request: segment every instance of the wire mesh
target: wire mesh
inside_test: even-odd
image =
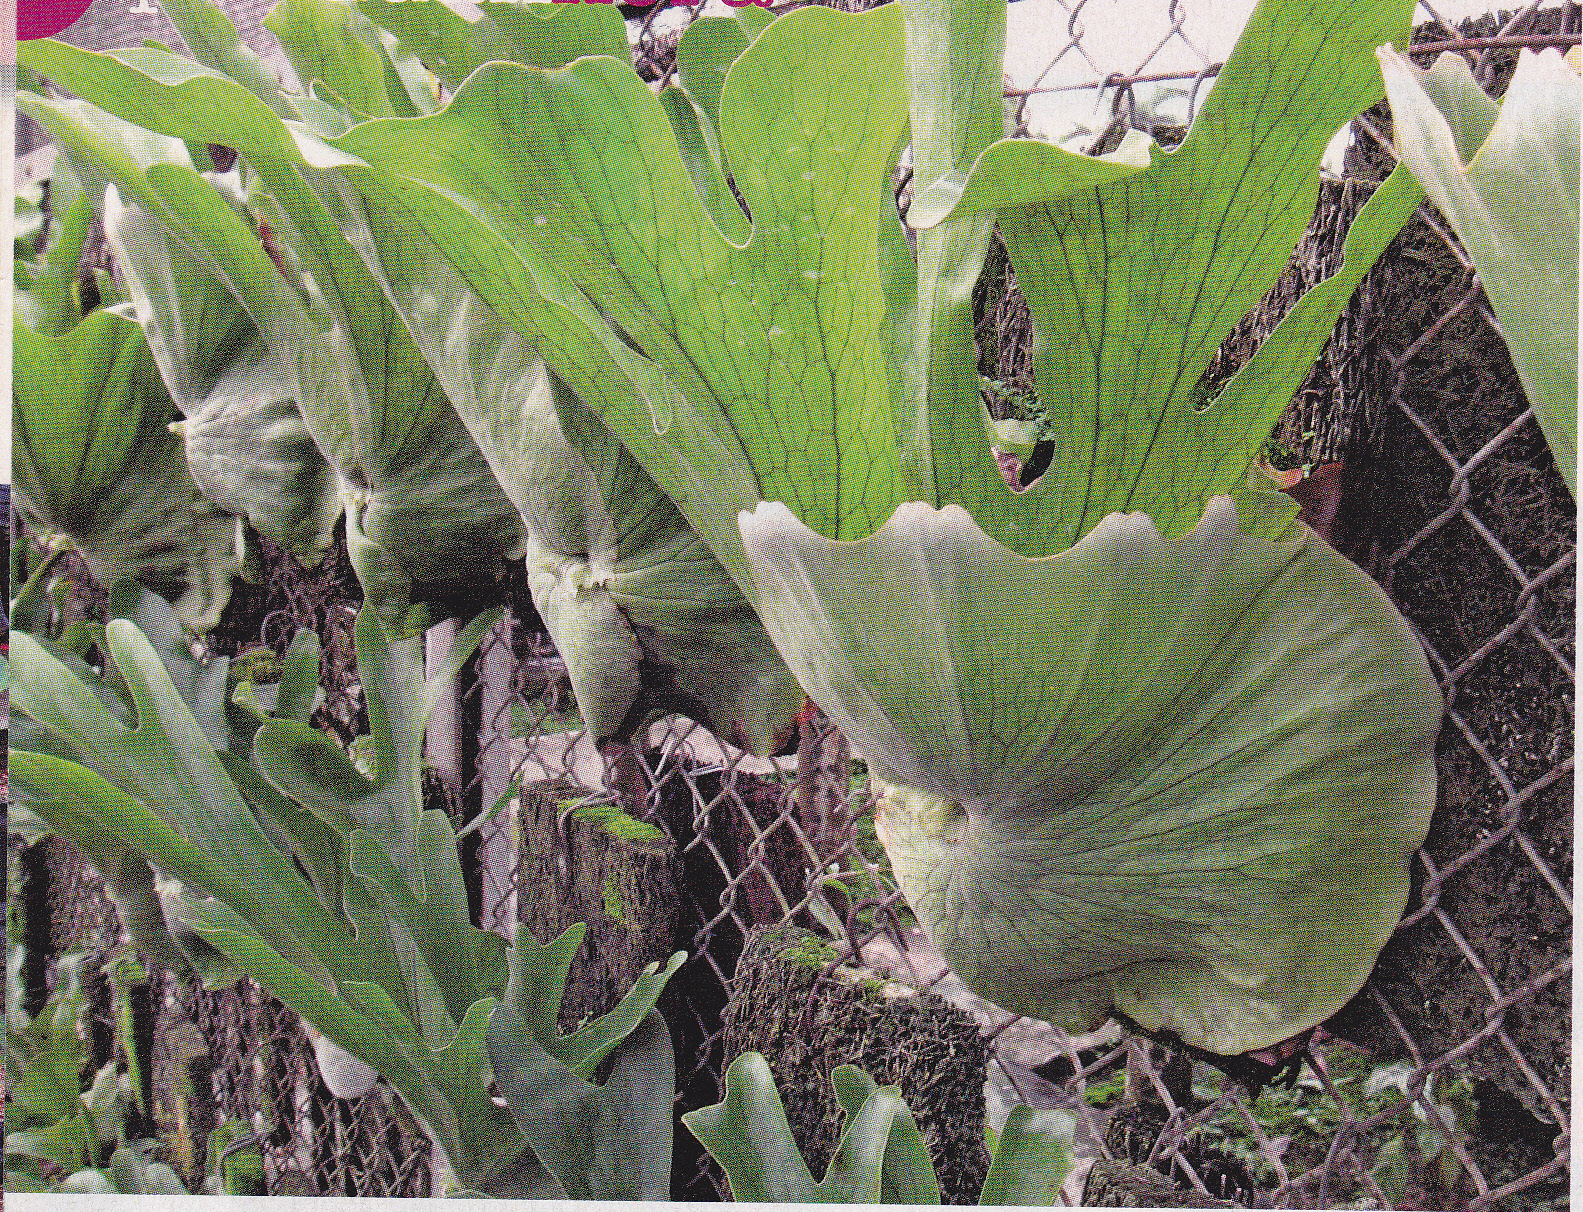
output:
[[[478,921],[506,935],[517,923],[540,927],[528,879],[534,844],[567,848],[579,807],[607,802],[664,832],[680,896],[667,941],[690,955],[661,1004],[677,1045],[678,1110],[717,1101],[726,1062],[720,1043],[737,960],[755,927],[796,923],[845,945],[836,963],[858,960],[975,1008],[996,1048],[990,1095],[1073,1112],[1082,1165],[1062,1193],[1069,1202],[1119,1202],[1145,1168],[1182,1199],[1268,1207],[1562,1207],[1569,1154],[1571,854],[1575,543],[1574,509],[1512,374],[1470,261],[1427,206],[1365,285],[1340,361],[1371,359],[1381,374],[1350,381],[1366,397],[1367,448],[1348,446],[1351,522],[1338,521],[1336,540],[1383,584],[1418,631],[1449,705],[1437,756],[1443,794],[1430,838],[1415,860],[1413,900],[1369,987],[1332,1024],[1246,1073],[1210,1065],[1179,1047],[1115,1028],[1082,1038],[998,1012],[964,993],[921,938],[875,844],[863,772],[841,736],[815,711],[801,720],[794,754],[756,759],[675,717],[657,722],[627,745],[594,746],[578,724],[566,672],[522,587],[459,681],[451,743],[434,789],[459,825],[475,824],[463,855]],[[400,1104],[379,1090],[354,1101],[330,1098],[296,1018],[250,982],[216,993],[158,978],[161,1022],[194,1024],[203,1047],[180,1061],[212,1124],[231,1118],[259,1131],[272,1194],[427,1195],[430,1172],[424,1137]],[[1090,112],[1071,132],[1090,150],[1133,126],[1159,133],[1187,125],[1219,66],[1199,44],[1192,4],[1170,0],[1140,59],[1106,61],[1096,36],[1109,11],[1096,0],[1045,4],[1060,35],[1041,48],[1046,67],[1009,90],[1020,130],[1039,126],[1038,98],[1082,93]],[[251,641],[281,651],[296,626],[314,627],[325,643],[328,700],[317,721],[348,743],[364,724],[348,639],[356,585],[343,566],[309,582],[284,573]],[[1518,45],[1577,44],[1576,4],[1452,27],[1430,13],[1414,42],[1470,55],[1482,82],[1498,91]],[[114,910],[73,856],[16,847],[11,870],[48,862],[48,956],[117,939]],[[641,71],[658,82],[673,73],[675,39],[700,6],[651,7],[633,32]],[[1389,166],[1388,118],[1381,109],[1358,120],[1347,171],[1376,182]],[[678,1131],[675,1197],[712,1200],[728,1194],[718,1169]],[[998,374],[1026,378],[1013,281],[988,306],[990,329],[1010,334]]]

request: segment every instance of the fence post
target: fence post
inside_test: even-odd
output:
[[[476,793],[476,811],[488,813],[511,786],[513,773],[511,716],[513,660],[512,635],[512,614],[508,609],[482,643],[477,659],[478,705],[479,712],[475,769],[470,773],[469,790]],[[479,858],[483,874],[483,920],[486,928],[493,924],[509,933],[517,921],[516,867],[517,863],[517,833],[512,815],[505,815],[499,827],[484,829]]]
[[[451,679],[451,683],[437,701],[429,717],[425,743],[426,762],[454,786],[461,787],[463,762],[462,693],[460,676]],[[424,645],[426,676],[431,676],[454,645],[458,631],[457,620],[448,619],[430,628],[425,634]]]

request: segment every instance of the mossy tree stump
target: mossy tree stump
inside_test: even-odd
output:
[[[991,1045],[971,1016],[931,994],[896,996],[901,987],[870,979],[857,970],[839,968],[820,979],[837,952],[817,934],[791,927],[754,930],[739,962],[727,1011],[723,1051],[727,1062],[746,1051],[762,1052],[775,1076],[793,1133],[816,1179],[822,1176],[839,1141],[842,1122],[830,1081],[831,1071],[841,1064],[856,1064],[882,1085],[899,1087],[918,1123],[934,1163],[945,1203],[975,1204],[990,1162],[984,1139],[984,1088]]]
[[[525,788],[520,799],[519,918],[541,942],[549,942],[575,923],[584,922],[590,927],[569,975],[560,1019],[568,1030],[611,1009],[630,988],[647,964],[664,960],[687,942],[681,935],[680,862],[671,843],[657,827],[634,819],[613,805],[578,804],[587,791],[565,783],[547,782]]]

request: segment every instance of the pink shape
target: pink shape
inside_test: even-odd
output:
[[[88,8],[91,0],[17,0],[17,40],[22,41],[54,36],[78,19]]]

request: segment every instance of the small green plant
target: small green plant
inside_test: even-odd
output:
[[[1084,1099],[1089,1105],[1102,1108],[1110,1106],[1123,1098],[1126,1092],[1126,1069],[1118,1067],[1100,1081],[1091,1081],[1086,1084],[1083,1095]]]
[[[1470,1131],[1476,1118],[1470,1083],[1461,1076],[1428,1081],[1419,1099],[1410,1084],[1414,1068],[1403,1061],[1382,1066],[1360,1050],[1339,1044],[1323,1052],[1326,1082],[1308,1068],[1290,1084],[1273,1083],[1263,1087],[1248,1109],[1264,1138],[1263,1143],[1233,1109],[1192,1129],[1191,1147],[1236,1163],[1259,1185],[1274,1183],[1278,1178],[1267,1152],[1268,1142],[1279,1142],[1288,1174],[1300,1174],[1322,1163],[1346,1122],[1381,1119],[1359,1142],[1369,1173],[1397,1206],[1448,1206],[1462,1173],[1450,1144],[1452,1136]],[[1221,1093],[1208,1066],[1197,1067],[1192,1095],[1206,1105]],[[1365,1197],[1365,1184],[1338,1172],[1330,1193],[1339,1201]],[[1435,1109],[1432,1116],[1424,1107],[1425,1100]]]
[[[1388,1094],[1413,1098],[1401,1111],[1396,1130],[1388,1134],[1375,1151],[1370,1173],[1396,1206],[1454,1206],[1464,1179],[1461,1164],[1452,1148],[1453,1141],[1464,1142],[1478,1121],[1471,1085],[1465,1077],[1455,1076],[1448,1080],[1433,1074],[1424,1080],[1422,1098],[1415,1097],[1411,1082],[1412,1066],[1402,1063],[1375,1069],[1365,1084],[1364,1095],[1377,1098]]]
[[[465,1187],[494,1194],[559,1193],[556,1150],[528,1134],[488,1093],[492,1060],[502,1088],[518,1078],[515,1026],[553,1022],[564,989],[566,937],[546,949],[521,930],[514,944],[472,925],[452,828],[443,810],[422,808],[423,727],[444,679],[454,674],[493,621],[485,614],[464,630],[432,682],[425,681],[420,639],[390,642],[368,608],[356,626],[357,664],[371,720],[361,770],[333,741],[307,724],[317,695],[318,647],[310,633],[298,635],[273,686],[233,681],[228,661],[197,656],[172,609],[153,593],[123,591],[111,605],[115,617],[92,639],[104,662],[96,668],[57,641],[18,632],[12,638],[15,684],[11,780],[24,805],[80,849],[99,871],[124,875],[113,887],[138,947],[179,972],[196,972],[214,987],[251,975],[314,1026],[328,1068],[386,1078],[419,1118]],[[565,1083],[584,1080],[639,1027],[682,957],[642,977],[618,1009],[565,1040],[548,1032],[534,1038],[557,1063],[541,1072]],[[583,1133],[579,1094],[555,1120]],[[647,1027],[639,1051],[656,1048]],[[486,1031],[497,1046],[486,1057]]]
[[[1258,461],[1277,471],[1285,471],[1300,467],[1305,479],[1315,466],[1311,460],[1304,460],[1299,453],[1283,443],[1273,434],[1260,448]],[[1315,430],[1305,430],[1299,441],[1306,442],[1311,440],[1317,435]]]
[[[126,983],[147,975],[131,957],[112,957],[107,966],[126,1068],[113,1060],[94,1070],[81,1028],[86,1005],[80,977],[85,955],[64,956],[57,962],[57,987],[36,1019],[27,1020],[8,988],[5,1049],[7,1109],[4,1186],[6,1191],[93,1194],[188,1195],[187,1186],[162,1158],[163,1148],[159,1141],[127,1135],[135,1112],[143,1114],[141,1072],[129,1036]],[[223,1186],[218,1154],[211,1152],[205,1188]],[[232,1155],[237,1168],[259,1163],[257,1149]],[[11,947],[7,971],[15,969],[21,947]],[[236,1125],[221,1125],[233,1133]],[[82,1078],[91,1072],[85,1089]]]
[[[262,1152],[257,1147],[260,1135],[244,1123],[227,1119],[210,1133],[207,1142],[208,1173],[203,1184],[204,1194],[246,1195],[259,1196],[268,1195]]]
[[[725,1101],[684,1115],[682,1120],[726,1172],[734,1199],[740,1202],[939,1204],[940,1191],[935,1168],[910,1110],[895,1087],[880,1087],[864,1072],[851,1064],[837,1067],[830,1078],[846,1123],[840,1142],[822,1180],[815,1181],[800,1153],[767,1061],[755,1051],[738,1056],[727,1069]],[[1072,1164],[1072,1118],[1061,1112],[1034,1112],[1020,1105],[1013,1109],[1000,1134],[989,1133],[993,1159],[980,1196],[980,1205],[1053,1205]]]

